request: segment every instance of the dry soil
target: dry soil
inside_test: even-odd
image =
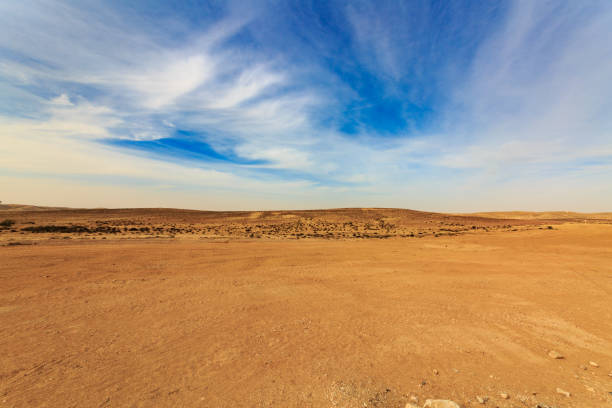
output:
[[[217,213],[171,210],[28,210],[10,208],[0,211],[0,220],[13,219],[0,233],[0,407],[157,407],[161,406],[226,407],[401,407],[417,399],[420,407],[427,398],[451,399],[466,407],[536,407],[612,407],[612,222],[609,214],[550,217],[505,214],[480,217],[379,209],[318,211]],[[552,349],[564,357],[559,360],[548,355]],[[483,406],[476,397],[489,397]]]

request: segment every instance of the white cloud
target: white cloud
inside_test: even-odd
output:
[[[237,79],[230,84],[225,84],[225,86],[213,96],[208,97],[209,101],[206,105],[206,108],[221,109],[236,108],[242,103],[255,97],[271,86],[282,83],[285,77],[281,74],[262,66],[251,69],[247,69],[240,73]]]
[[[70,100],[70,98],[64,93],[55,98],[54,98],[49,102],[54,105],[67,106],[72,106],[73,104]]]
[[[166,38],[162,27],[149,27],[144,19],[127,20],[107,7],[90,8],[34,1],[0,3],[0,46],[18,55],[0,62],[0,74],[8,83],[8,96],[33,108],[26,114],[0,117],[0,168],[22,174],[43,174],[63,180],[72,177],[143,179],[151,186],[177,186],[195,189],[234,189],[252,197],[257,192],[299,197],[304,207],[304,193],[321,204],[337,199],[339,205],[350,205],[328,190],[334,183],[360,183],[352,188],[354,205],[411,205],[408,197],[431,209],[453,209],[439,207],[464,191],[488,190],[494,193],[478,196],[491,206],[504,205],[504,198],[513,199],[521,184],[548,185],[555,198],[562,197],[563,177],[550,176],[556,172],[571,178],[574,187],[593,200],[612,200],[612,196],[594,192],[593,183],[580,190],[580,182],[598,183],[612,172],[605,163],[612,155],[612,46],[607,42],[612,26],[612,8],[604,2],[543,2],[516,1],[500,29],[481,43],[465,77],[444,78],[450,101],[440,107],[436,133],[398,135],[389,141],[374,134],[342,135],[316,115],[345,109],[333,90],[301,77],[296,63],[226,41],[248,24],[248,20],[231,15],[177,42]],[[164,162],[99,144],[97,139],[118,138],[153,141],[180,129],[200,131],[205,142],[222,152],[230,151],[246,159],[267,161],[266,167],[324,181],[322,188],[309,181],[284,182],[247,170],[244,166],[211,168],[189,162]],[[368,18],[347,8],[358,64],[381,76],[390,88],[409,72],[417,75],[420,64],[409,37],[396,37],[404,27],[391,26],[374,6]],[[337,87],[339,79],[328,71],[326,79]],[[587,198],[574,204],[587,209]],[[419,26],[409,33],[421,33]]]
[[[178,98],[191,92],[201,86],[213,76],[216,68],[214,62],[203,55],[194,55],[167,63],[155,69],[151,67],[140,68],[134,72],[120,76],[113,84],[122,84],[125,88],[134,90],[138,93],[137,97],[142,98],[142,103],[144,107],[152,109],[159,109],[175,102]]]

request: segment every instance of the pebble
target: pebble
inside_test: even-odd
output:
[[[560,388],[557,388],[556,391],[558,393],[567,396],[565,397],[569,397],[571,396],[570,392],[564,390]]]
[[[415,403],[418,403],[418,397],[413,395],[411,397],[410,395],[410,400]]]
[[[506,393],[500,393],[501,398],[505,399],[509,399],[509,395]]]
[[[611,371],[608,375],[608,376],[612,377],[612,373]]]
[[[439,373],[440,372],[436,369],[433,369],[433,373],[434,375],[438,375]]]
[[[476,400],[481,404],[485,404],[488,400],[488,397],[486,397],[476,396]]]
[[[595,389],[594,388],[589,386],[585,386],[586,389],[591,392],[595,392]]]
[[[584,365],[580,365],[580,368],[584,370],[587,370],[588,368],[588,367]]]
[[[599,366],[596,362],[590,361],[589,364],[594,367],[599,367]]]
[[[556,351],[554,350],[550,350],[552,351],[549,351],[548,356],[554,359],[562,359],[565,357]]]
[[[423,407],[424,408],[460,408],[460,406],[456,403],[450,400],[435,400],[427,399]]]

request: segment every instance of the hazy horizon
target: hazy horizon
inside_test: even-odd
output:
[[[86,207],[75,207],[49,204],[31,203],[12,203],[0,202],[0,205],[11,206],[15,206],[50,208],[73,210],[153,210],[158,209],[195,211],[228,212],[236,211],[237,212],[265,212],[320,211],[350,210],[354,209],[375,210],[402,210],[448,214],[463,214],[467,215],[474,214],[497,213],[564,213],[591,214],[610,214],[612,211],[607,210],[587,212],[582,211],[560,210],[555,209],[551,210],[542,209],[538,210],[509,209],[469,211],[434,210],[404,207],[332,207],[290,208],[236,208],[232,209],[222,208],[195,208],[183,207],[151,206],[137,207],[131,206],[123,207],[119,206],[115,207],[94,206]]]
[[[471,1],[373,2],[165,1],[26,1],[0,3],[0,201],[45,206],[130,208],[157,207],[209,210],[280,210],[361,207],[401,208],[442,212],[515,211],[612,212],[612,26],[612,2],[601,0],[587,2]]]

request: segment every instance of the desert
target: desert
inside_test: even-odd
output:
[[[612,0],[247,0],[0,0],[0,408],[192,408],[612,408]]]
[[[349,209],[302,211],[211,212],[162,209],[51,209],[3,205],[0,214],[4,226],[0,234],[0,309],[2,362],[0,368],[0,402],[7,407],[38,406],[81,406],[324,407],[420,407],[428,400],[449,400],[463,407],[602,407],[612,404],[612,214],[564,213],[498,213],[455,215],[393,209]]]

